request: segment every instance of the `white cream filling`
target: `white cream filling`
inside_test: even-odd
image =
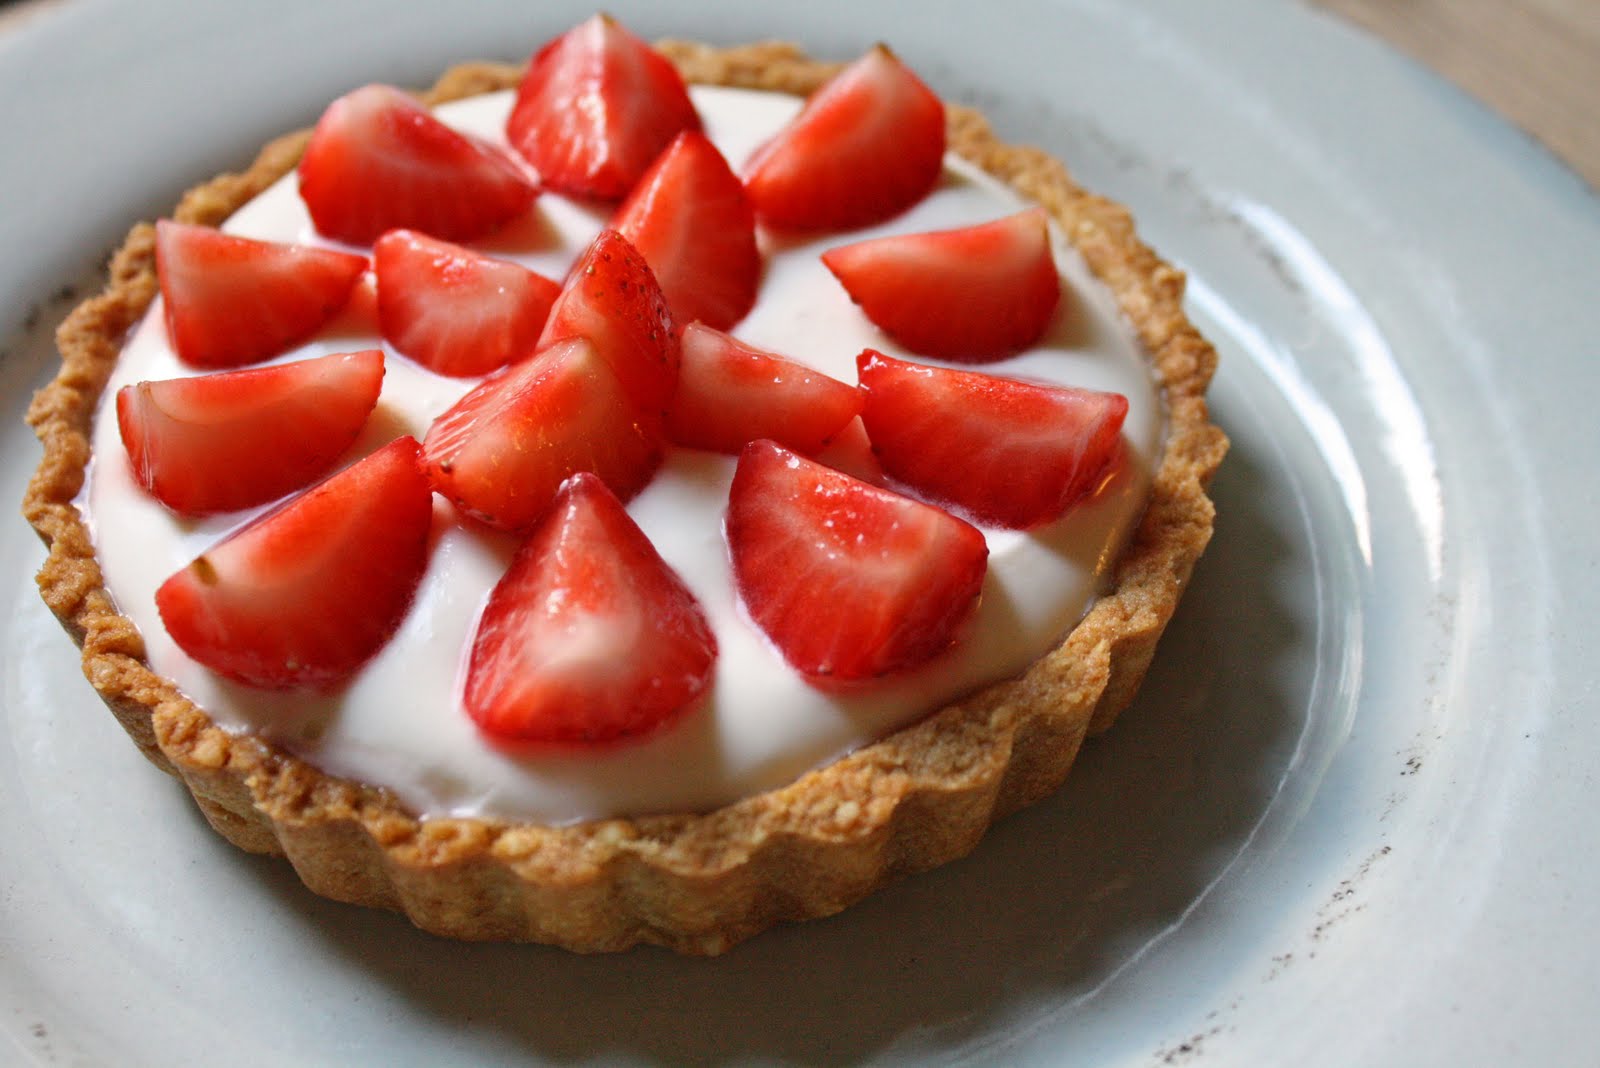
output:
[[[720,648],[710,699],[671,730],[625,748],[531,756],[508,752],[487,741],[460,707],[463,667],[478,613],[514,549],[511,540],[476,534],[451,523],[441,501],[431,563],[412,610],[392,641],[343,692],[329,698],[256,691],[221,679],[186,656],[165,633],[152,599],[160,582],[254,513],[186,520],[170,513],[133,482],[110,403],[122,384],[193,374],[170,350],[158,302],[130,339],[96,425],[90,481],[84,501],[108,588],[145,636],[150,663],[228,729],[266,734],[327,772],[387,786],[419,814],[500,817],[558,823],[602,816],[705,809],[780,786],[980,686],[1015,675],[1059,641],[1086,611],[1140,512],[1165,426],[1161,402],[1134,334],[1073,249],[1057,238],[1057,257],[1067,290],[1056,325],[1036,347],[985,371],[1120,392],[1131,401],[1124,432],[1129,461],[1102,493],[1043,530],[986,530],[991,556],[981,603],[966,637],[944,656],[904,676],[848,695],[818,691],[793,672],[738,608],[721,527],[733,458],[679,449],[628,510],[705,606]],[[865,346],[912,359],[869,324],[817,257],[825,248],[874,235],[948,228],[998,218],[1023,206],[1015,193],[952,156],[938,190],[910,211],[882,226],[797,244],[764,240],[767,262],[758,305],[733,334],[852,382],[855,357]],[[601,209],[544,192],[526,218],[476,246],[559,279],[605,221]],[[430,422],[473,383],[436,376],[389,350],[381,404],[352,457],[404,431],[422,439]],[[752,150],[796,111],[798,100],[782,95],[698,87],[692,92],[709,134],[737,171]],[[290,175],[239,211],[224,228],[258,238],[330,245],[314,232]],[[509,92],[448,104],[438,114],[452,125],[502,143]],[[338,324],[282,361],[382,345],[381,339]]]

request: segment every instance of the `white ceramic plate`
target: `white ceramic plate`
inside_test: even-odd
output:
[[[1592,194],[1518,135],[1431,77],[1328,19],[1286,2],[1061,2],[760,5],[700,0],[669,16],[643,2],[607,5],[639,31],[729,42],[784,35],[839,59],[886,38],[945,94],[983,107],[1008,139],[1041,143],[1136,211],[1147,238],[1192,273],[1192,312],[1222,350],[1213,407],[1236,444],[1216,483],[1218,531],[1138,703],[1053,800],[1003,823],[969,860],[901,885],[832,920],[770,933],[713,962],[650,951],[587,959],[539,947],[461,946],[418,935],[403,920],[310,897],[282,864],[237,853],[206,830],[181,790],[145,764],[93,696],[29,581],[43,554],[20,522],[0,533],[9,601],[0,748],[0,1062],[22,1064],[465,1065],[513,1063],[1592,1064],[1600,939],[1592,760],[1600,746],[1590,610],[1600,595],[1595,480],[1600,214]],[[0,43],[0,338],[7,500],[16,500],[38,449],[15,418],[50,371],[48,332],[130,220],[160,214],[185,186],[243,160],[270,135],[309,122],[332,95],[368,79],[419,85],[460,57],[518,58],[589,10],[573,3],[399,6],[372,0],[239,5],[71,0]]]

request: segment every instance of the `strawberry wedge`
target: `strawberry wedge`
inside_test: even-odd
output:
[[[886,46],[878,45],[817,90],[794,120],[757,151],[744,168],[745,183],[760,220],[784,229],[850,229],[881,222],[911,207],[932,190],[941,173],[945,142],[944,105]]]
[[[300,194],[319,233],[338,240],[368,246],[387,230],[410,227],[449,241],[466,241],[487,234],[528,209],[537,195],[536,183],[523,166],[501,148],[446,126],[408,94],[389,86],[375,84],[359,88],[331,103],[318,122],[299,165]]]
[[[510,531],[526,530],[540,519],[565,479],[580,470],[595,473],[625,500],[648,483],[662,459],[662,442],[638,415],[617,375],[586,338],[572,338],[556,343],[484,380],[436,420],[425,437],[424,450],[428,476],[434,488],[466,513],[491,526]]]
[[[507,137],[512,146],[534,167],[546,187],[575,195],[615,200],[626,196],[653,161],[681,130],[701,128],[683,79],[671,63],[610,16],[596,15],[543,46],[532,58],[507,121]]]
[[[383,354],[377,349],[262,367],[124,386],[116,396],[118,425],[136,481],[165,505],[180,514],[195,515],[236,510],[263,504],[305,486],[325,473],[354,442],[378,400],[384,375]]]
[[[547,516],[525,542],[489,598],[473,642],[464,696],[466,710],[484,733],[497,740],[550,745],[614,744],[656,732],[692,709],[710,684],[718,646],[702,608],[606,486],[592,474],[577,474],[562,486]]]
[[[243,527],[166,580],[156,593],[156,603],[168,633],[188,655],[226,678],[257,688],[329,691],[345,681],[389,640],[407,611],[427,563],[432,504],[414,440],[404,436]]]
[[[664,295],[645,259],[622,235],[608,228],[599,234],[575,264],[548,317],[538,345],[542,348],[564,338],[583,337],[591,341],[602,359],[614,370],[640,414],[658,427],[677,385],[680,355],[675,323]]]
[[[532,353],[561,285],[516,263],[492,258],[463,247],[407,229],[386,232],[374,246],[378,319],[384,339],[402,353],[438,373],[458,377],[481,376]]]
[[[156,262],[166,325],[173,348],[187,365],[208,369],[233,368],[271,358],[304,341],[329,321],[346,303],[366,266],[365,257],[326,249],[243,238],[202,226],[160,219],[156,227]]]
[[[1119,394],[1028,382],[970,371],[933,367],[895,359],[869,349],[858,356],[858,376],[866,398],[862,417],[874,449],[886,473],[927,498],[959,508],[981,522],[1014,529],[1028,528],[1056,519],[1102,483],[1120,455],[1120,433],[1129,401]]]
[[[749,442],[766,437],[807,456],[815,455],[862,410],[861,391],[809,367],[743,343],[726,334],[699,323],[690,323],[682,332],[680,381],[667,419],[668,437],[679,445],[738,455]]]
[[[1010,356],[1035,343],[1050,325],[1060,297],[1061,284],[1051,250],[1043,209],[1031,209],[992,222],[959,229],[876,238],[828,250],[820,257],[871,321],[896,341],[917,354],[958,361],[981,362]]]
[[[986,573],[987,545],[978,529],[940,509],[860,481],[766,441],[756,441],[742,453],[732,482],[725,528],[738,592],[749,614],[792,667],[817,683],[848,683],[875,678],[921,664],[950,647],[973,610]]]
[[[638,183],[611,223],[644,257],[661,286],[675,319],[681,323],[699,320],[717,329],[727,330],[747,314],[755,302],[762,262],[756,241],[754,213],[743,186],[714,145],[699,131],[684,131],[667,148]]]

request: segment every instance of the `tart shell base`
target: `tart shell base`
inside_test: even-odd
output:
[[[1213,511],[1204,490],[1226,449],[1226,438],[1209,420],[1204,399],[1216,355],[1182,314],[1183,276],[1140,243],[1124,208],[1079,189],[1062,165],[1038,150],[1002,144],[975,111],[949,107],[949,147],[1046,207],[1117,300],[1151,356],[1167,407],[1168,437],[1156,464],[1148,508],[1118,564],[1110,587],[1063,643],[1018,679],[998,684],[779,789],[710,812],[602,820],[567,826],[412,816],[385,790],[336,778],[257,738],[228,733],[144,662],[144,641],[105,589],[89,532],[75,505],[89,464],[89,428],[124,338],[156,295],[152,226],[136,225],[114,259],[107,291],[77,307],[57,332],[63,367],[27,413],[44,449],[22,509],[50,550],[37,582],[46,603],[82,649],[85,675],[145,756],[184,783],[215,831],[243,850],[285,856],[311,891],[336,900],[401,911],[423,930],[458,939],[542,942],[584,952],[621,950],[644,941],[691,954],[716,954],[776,923],[831,915],[901,876],[945,863],[969,853],[996,818],[1045,797],[1063,782],[1085,736],[1106,730],[1133,697],[1211,531]],[[671,40],[658,46],[692,81],[808,94],[838,68],[810,60],[790,44],[768,43],[724,50]],[[245,173],[221,176],[185,194],[173,217],[214,226],[294,166],[306,141],[303,132],[270,143]],[[520,67],[470,63],[449,71],[423,98],[430,104],[515,86]]]

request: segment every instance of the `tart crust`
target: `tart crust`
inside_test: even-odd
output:
[[[311,891],[337,900],[401,911],[426,931],[459,939],[537,941],[586,952],[620,950],[644,941],[691,954],[716,954],[775,923],[830,915],[905,874],[937,866],[969,853],[994,819],[1049,795],[1065,777],[1085,736],[1106,730],[1132,698],[1212,530],[1213,508],[1204,490],[1226,450],[1226,436],[1210,423],[1204,398],[1216,355],[1181,312],[1184,277],[1140,242],[1125,208],[1078,188],[1062,165],[1039,149],[1002,144],[976,111],[948,106],[949,147],[1047,208],[1120,304],[1148,351],[1166,404],[1169,427],[1145,513],[1116,567],[1111,586],[1064,641],[1017,679],[997,684],[780,788],[709,812],[606,819],[560,826],[455,818],[415,818],[385,789],[333,777],[259,738],[229,733],[145,663],[143,639],[106,591],[87,528],[74,503],[85,482],[91,421],[124,339],[156,295],[152,225],[136,225],[112,261],[108,289],[74,309],[57,333],[62,370],[34,399],[27,416],[45,450],[22,509],[50,550],[37,580],[44,600],[81,647],[84,673],[146,757],[186,785],[209,823],[230,842],[250,852],[285,855]],[[657,45],[691,81],[808,94],[838,69],[777,41],[726,49],[668,40]],[[173,214],[178,220],[215,225],[296,165],[308,135],[304,130],[269,143],[245,172],[218,177],[186,193]],[[516,85],[521,67],[473,62],[450,70],[422,98],[432,104]]]

